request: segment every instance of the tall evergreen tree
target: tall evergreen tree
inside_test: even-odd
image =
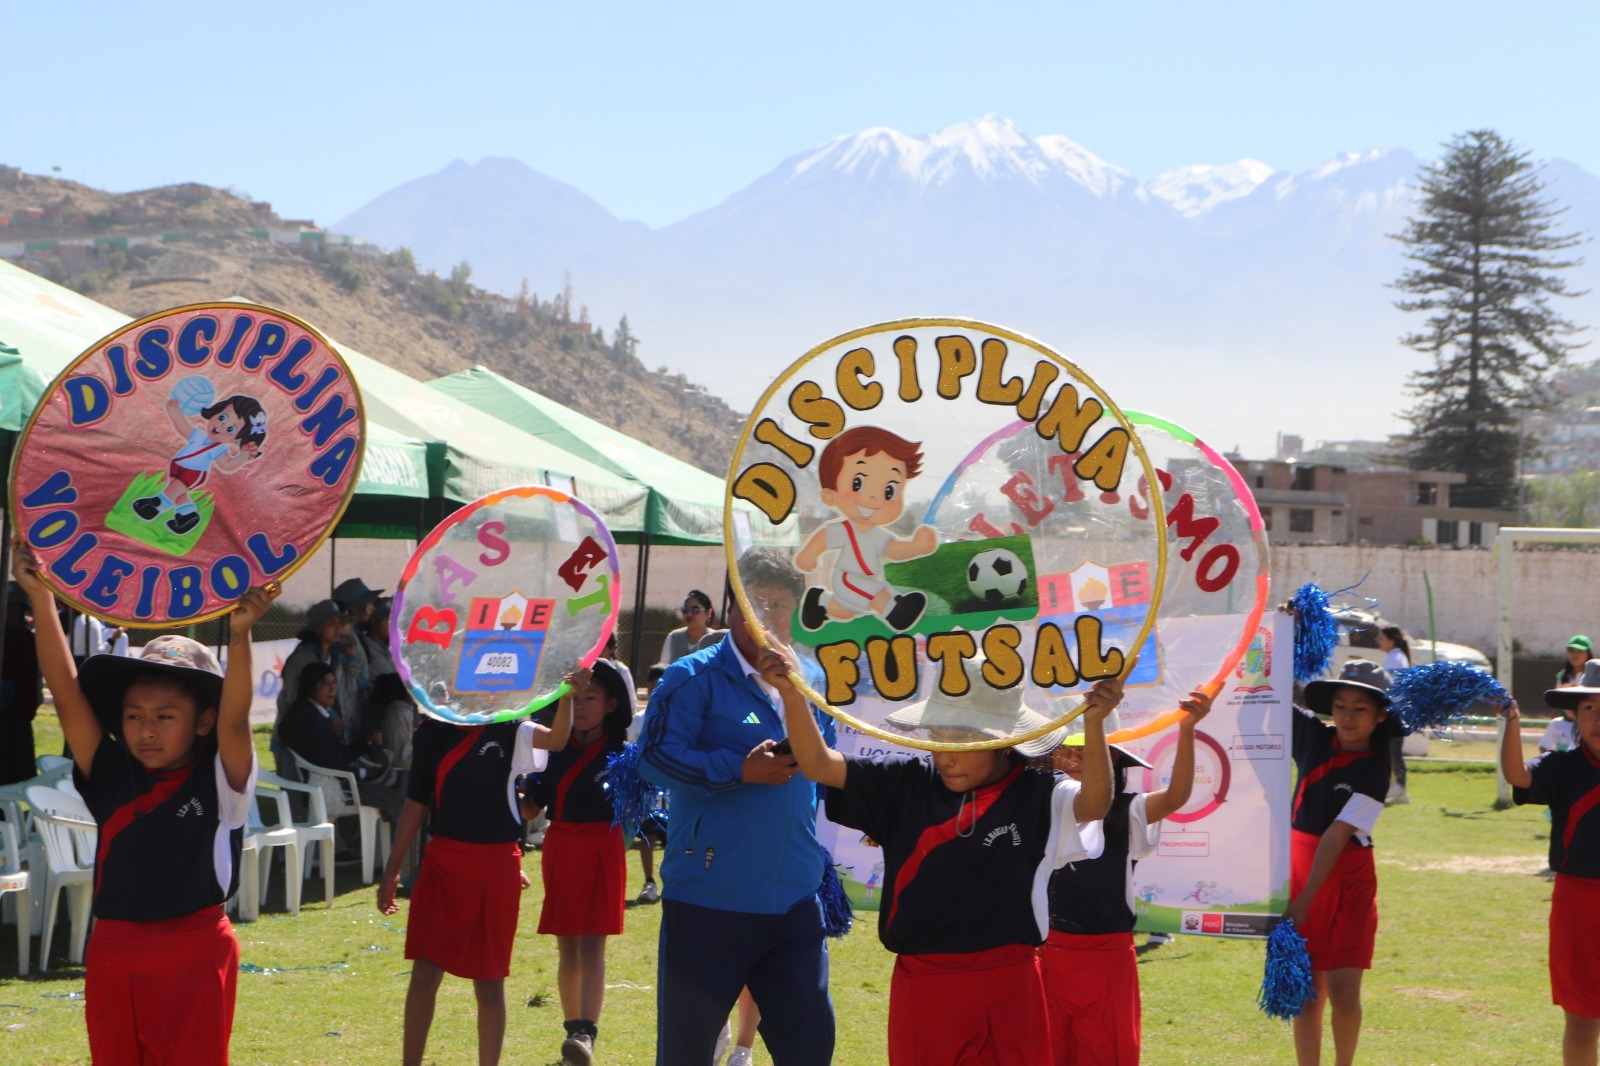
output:
[[[1452,504],[1477,507],[1511,506],[1515,503],[1521,412],[1548,406],[1547,377],[1575,346],[1568,340],[1579,328],[1550,307],[1551,296],[1573,296],[1558,272],[1582,262],[1558,254],[1580,243],[1580,235],[1555,232],[1556,219],[1563,211],[1542,198],[1543,188],[1526,153],[1491,130],[1473,130],[1447,143],[1444,157],[1423,171],[1418,215],[1395,237],[1407,246],[1406,257],[1414,263],[1393,285],[1409,297],[1395,303],[1402,310],[1427,314],[1425,327],[1402,338],[1403,343],[1433,358],[1433,367],[1412,374],[1410,389],[1417,402],[1404,416],[1411,424],[1408,458],[1413,468],[1463,472],[1468,481],[1452,491]]]

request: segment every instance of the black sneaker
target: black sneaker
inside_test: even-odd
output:
[[[162,512],[160,497],[148,497],[134,500],[131,506],[137,516],[146,521],[153,520]]]
[[[577,1032],[568,1034],[561,1046],[562,1062],[571,1066],[592,1066],[594,1039],[586,1032]]]
[[[826,607],[822,602],[824,590],[818,587],[810,587],[806,591],[800,611],[800,620],[803,628],[809,631],[814,631],[818,629],[827,621],[828,615]]]
[[[884,617],[886,624],[897,632],[904,632],[916,623],[925,609],[927,600],[924,593],[913,591],[894,597],[894,605]]]
[[[173,532],[180,535],[186,534],[195,528],[200,523],[200,517],[196,511],[177,513],[167,521],[166,526]]]

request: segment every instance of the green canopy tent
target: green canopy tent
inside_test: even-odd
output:
[[[619,543],[636,543],[645,526],[647,492],[643,486],[442,393],[337,341],[361,390],[369,422],[428,442],[429,480],[435,499],[462,504],[495,490],[521,484],[541,484],[571,492],[597,511]]]
[[[640,536],[634,611],[634,619],[643,620],[650,553],[653,546],[698,546],[723,544],[725,481],[517,383],[483,366],[476,367],[430,381],[432,388],[614,472],[642,483],[648,490],[645,527]],[[643,625],[635,621],[629,660],[638,668],[642,651]]]
[[[617,474],[644,484],[649,489],[645,527],[652,545],[718,545],[723,542],[724,480],[531,390],[487,368],[478,366],[428,382],[430,387]]]
[[[77,357],[103,337],[131,321],[129,316],[5,261],[0,261],[0,436],[7,470],[11,447],[52,380]],[[423,505],[429,496],[426,443],[388,428],[369,426],[367,450],[354,495],[334,535],[345,537],[380,537],[400,539],[418,537]]]

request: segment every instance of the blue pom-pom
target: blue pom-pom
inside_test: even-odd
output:
[[[1467,716],[1477,707],[1497,714],[1510,700],[1509,694],[1487,670],[1464,662],[1440,661],[1397,670],[1389,690],[1391,712],[1399,718],[1406,733],[1410,734],[1420,729],[1438,727]]]
[[[824,864],[823,879],[817,895],[821,905],[824,931],[828,937],[842,938],[849,932],[854,920],[853,908],[840,878],[831,853],[824,850]]]
[[[1287,1020],[1299,1017],[1306,1003],[1315,998],[1311,964],[1305,940],[1297,931],[1292,919],[1285,917],[1274,927],[1267,940],[1265,967],[1257,1003],[1270,1017]]]
[[[659,801],[661,791],[644,780],[639,772],[640,750],[636,744],[626,744],[622,750],[608,757],[603,784],[613,810],[613,826],[627,828],[630,833],[641,824],[654,820],[660,806]],[[660,821],[663,829],[665,820],[663,815]]]
[[[1338,645],[1339,626],[1330,609],[1328,593],[1314,583],[1307,583],[1297,591],[1291,601],[1296,617],[1294,632],[1294,680],[1302,684],[1320,677],[1327,671]]]

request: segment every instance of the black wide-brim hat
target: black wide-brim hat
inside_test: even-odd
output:
[[[201,697],[197,712],[219,706],[223,687],[223,672],[217,658],[207,647],[187,637],[164,634],[153,639],[142,648],[139,657],[99,654],[89,657],[79,669],[78,683],[103,729],[110,734],[121,737],[121,720],[124,694],[130,680],[139,674],[152,673],[168,674],[195,686]]]
[[[618,708],[627,708],[631,713],[637,701],[637,695],[629,690],[620,672],[604,660],[597,660],[590,668],[593,681],[601,686],[608,696],[616,700]]]
[[[1351,659],[1345,663],[1339,678],[1313,681],[1306,685],[1304,699],[1306,707],[1319,714],[1326,715],[1330,713],[1333,696],[1339,688],[1344,687],[1357,689],[1372,695],[1380,709],[1387,710],[1391,702],[1387,690],[1391,682],[1390,674],[1376,663],[1361,659]]]
[[[346,611],[354,611],[377,600],[385,590],[376,590],[368,588],[361,578],[349,578],[342,582],[333,590],[331,598]]]
[[[1590,659],[1586,663],[1578,685],[1569,687],[1547,690],[1545,694],[1545,703],[1553,709],[1568,711],[1576,710],[1579,703],[1585,698],[1600,696],[1600,659]]]

